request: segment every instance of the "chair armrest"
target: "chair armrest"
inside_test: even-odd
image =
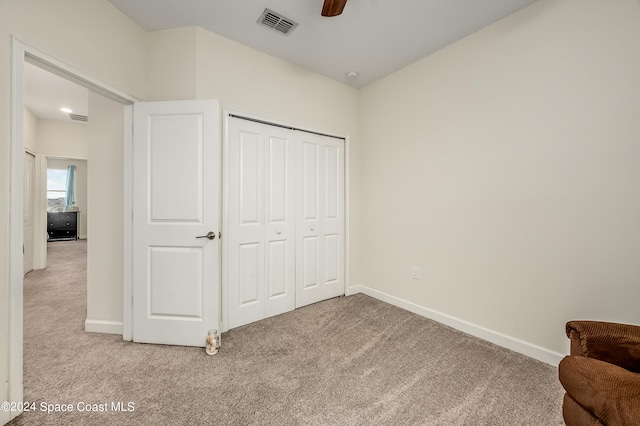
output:
[[[627,426],[640,424],[640,374],[631,372],[623,368],[600,360],[576,356],[567,356],[560,362],[558,370],[560,381],[570,398],[599,420],[587,424],[594,425]],[[585,421],[578,423],[566,421],[567,424],[575,424],[586,425]]]
[[[602,360],[619,366],[633,372],[640,372],[640,326],[596,321],[571,321],[566,324],[566,332],[571,341],[570,355],[575,355]]]

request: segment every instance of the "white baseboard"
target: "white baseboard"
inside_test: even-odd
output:
[[[85,322],[85,331],[90,332],[123,335],[123,323],[117,321],[93,320],[87,319]]]
[[[361,293],[425,317],[458,330],[474,336],[497,345],[556,367],[564,355],[525,341],[476,325],[455,317],[418,305],[414,303],[365,286],[360,285],[349,287],[347,295],[351,295]]]
[[[345,296],[348,296],[360,293],[362,293],[363,286],[361,285],[355,285],[357,286],[352,286],[347,288],[345,294]]]

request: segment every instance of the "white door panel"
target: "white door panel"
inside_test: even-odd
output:
[[[238,133],[239,138],[238,153],[238,158],[235,164],[239,165],[239,180],[238,184],[239,196],[240,223],[245,228],[251,225],[257,225],[261,226],[264,220],[262,207],[263,201],[263,191],[261,191],[263,168],[261,160],[263,153],[263,148],[260,141],[260,134],[242,131]]]
[[[291,310],[296,307],[344,294],[344,140],[310,134],[230,117],[228,133],[228,222],[229,226],[228,245],[228,312],[230,328]]]
[[[202,287],[203,250],[198,247],[149,247],[149,274],[150,292],[148,311],[148,316],[152,318],[164,318],[177,317],[197,319],[202,317],[203,310]]]
[[[224,237],[229,239],[229,257],[230,261],[229,278],[234,284],[230,289],[228,297],[231,304],[229,319],[231,327],[262,319],[264,310],[264,212],[262,207],[264,202],[264,192],[261,188],[262,183],[263,166],[261,159],[264,149],[261,143],[261,136],[259,132],[243,130],[233,131],[237,138],[234,144],[229,147],[230,164],[229,183],[235,190],[229,194],[229,222],[233,231]]]
[[[286,223],[289,213],[287,207],[289,202],[288,179],[290,178],[287,166],[291,160],[288,156],[289,153],[287,149],[290,143],[287,139],[276,137],[270,137],[269,140],[268,152],[269,160],[267,164],[269,175],[267,193],[269,208],[269,215],[268,220],[270,224]]]
[[[287,240],[282,241],[270,241],[269,245],[267,266],[268,268],[268,292],[267,297],[272,300],[285,296],[287,292]]]
[[[319,172],[318,168],[320,160],[319,158],[320,152],[318,144],[305,141],[302,146],[302,159],[301,157],[302,170],[299,174],[301,178],[300,183],[302,186],[297,195],[302,202],[303,210],[303,218],[306,223],[313,223],[310,221],[317,221],[319,217]]]
[[[295,190],[292,178],[295,172],[294,163],[295,154],[293,142],[288,131],[238,119],[231,119],[229,123],[228,170],[228,216],[229,229],[228,242],[228,280],[229,328],[235,327],[295,309]]]
[[[338,256],[339,238],[339,234],[327,234],[324,239],[325,247],[325,265],[324,276],[326,284],[331,284],[338,281],[338,267],[339,261]]]
[[[307,236],[302,238],[302,259],[297,263],[302,267],[299,269],[302,274],[302,290],[306,291],[310,289],[318,289],[319,283],[318,265],[320,260],[318,257],[319,252],[318,247],[319,240],[318,236]]]
[[[294,182],[295,172],[295,142],[290,131],[265,125],[267,133],[267,140],[265,157],[266,171],[265,200],[267,216],[265,225],[266,267],[265,275],[267,280],[266,295],[265,317],[276,315],[295,309],[295,186]]]
[[[237,268],[234,272],[237,277],[237,288],[234,297],[237,316],[238,314],[242,317],[232,316],[231,320],[241,325],[242,319],[249,323],[263,318],[264,296],[264,278],[260,272],[263,270],[263,251],[261,242],[238,244],[238,261]]]
[[[344,294],[344,140],[307,133],[302,133],[300,137],[302,142],[299,146],[299,164],[297,193],[300,211],[297,222],[297,277],[296,306],[299,307]]]
[[[340,158],[339,151],[337,146],[330,146],[324,145],[324,155],[325,171],[324,175],[325,179],[324,190],[325,199],[324,206],[324,218],[326,221],[333,220],[337,221],[340,220],[339,212],[339,208],[341,205],[340,197],[341,193],[339,184],[341,176],[340,175]]]
[[[203,161],[204,155],[203,122],[204,118],[202,114],[190,114],[188,115],[158,115],[149,117],[150,134],[148,139],[150,191],[150,221],[155,222],[190,222],[195,224],[202,223],[203,217]],[[185,165],[176,169],[176,164]],[[180,171],[174,174],[174,170]]]
[[[344,294],[345,282],[345,239],[345,219],[344,214],[345,210],[344,201],[345,197],[344,188],[344,146],[342,141],[329,138],[324,146],[324,208],[323,212],[324,250],[324,281],[323,298],[335,297]]]
[[[219,216],[218,196],[220,184],[219,151],[219,106],[217,100],[138,103],[134,105],[134,178],[133,275],[133,340],[137,342],[196,346],[205,346],[207,330],[218,327],[219,309],[219,244],[217,239],[197,238],[211,232],[217,235]]]

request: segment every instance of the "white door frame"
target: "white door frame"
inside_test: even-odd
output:
[[[33,169],[31,179],[32,179],[31,198],[31,203],[32,213],[31,222],[32,233],[30,245],[31,244],[32,270],[36,270],[39,265],[37,261],[38,248],[36,243],[36,239],[40,217],[37,213],[40,207],[38,201],[39,190],[38,179],[39,175],[37,154],[32,150],[25,147],[24,149],[24,153],[33,156]],[[24,191],[24,180],[23,182],[23,193]],[[24,240],[24,233],[23,238]]]
[[[44,237],[46,230],[46,202],[43,198],[46,200],[46,185],[43,193],[42,188],[43,188],[42,181],[43,177],[42,172],[42,163],[44,157],[33,150],[25,147],[25,152],[31,153],[35,158],[34,194],[34,229],[33,242],[34,270],[38,269],[42,269],[46,267],[46,241],[43,243],[38,241],[38,235]]]
[[[9,211],[10,216],[9,239],[9,363],[9,401],[23,401],[23,289],[22,256],[23,230],[22,231],[23,162],[24,144],[23,140],[24,106],[24,62],[27,61],[125,105],[131,105],[138,99],[86,74],[67,64],[27,44],[12,36],[10,123],[10,188]],[[126,117],[131,108],[125,108],[125,212],[129,211],[131,195],[126,185],[131,179],[128,167],[131,160],[129,151],[130,143],[126,136],[132,129],[130,117]],[[129,241],[125,239],[124,253],[125,257],[125,283],[130,279],[126,274],[130,258],[126,257]],[[125,223],[125,231],[131,219],[130,214]],[[11,418],[16,417],[21,412],[11,412]]]
[[[229,191],[228,180],[229,162],[228,154],[229,134],[229,121],[232,115],[236,115],[268,124],[321,134],[343,139],[345,143],[344,171],[345,175],[345,198],[344,202],[345,210],[345,266],[344,292],[345,296],[350,295],[349,265],[350,255],[350,223],[349,216],[350,206],[349,201],[350,197],[349,184],[350,168],[349,155],[350,147],[349,136],[323,130],[315,129],[310,126],[296,124],[241,111],[229,108],[223,108],[222,162],[222,209],[221,213],[222,219],[222,261],[221,270],[222,274],[221,287],[221,332],[229,331],[229,292],[228,255],[229,249],[228,238],[224,237],[229,234],[229,223],[228,219],[229,205],[228,195]]]

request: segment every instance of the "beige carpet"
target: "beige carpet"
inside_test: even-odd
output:
[[[135,344],[122,341],[120,336],[84,333],[86,289],[85,241],[49,243],[50,267],[44,271],[33,271],[25,279],[25,399],[36,403],[38,411],[25,413],[12,423],[16,425],[67,424],[216,425],[475,425],[562,425],[561,412],[562,393],[555,368],[501,348],[363,295],[333,299],[224,333],[220,354],[210,357],[197,348]],[[72,404],[73,413],[47,413],[41,411],[42,404]],[[133,403],[134,412],[111,412],[111,402]],[[78,411],[78,403],[108,408],[107,412],[88,413]]]

